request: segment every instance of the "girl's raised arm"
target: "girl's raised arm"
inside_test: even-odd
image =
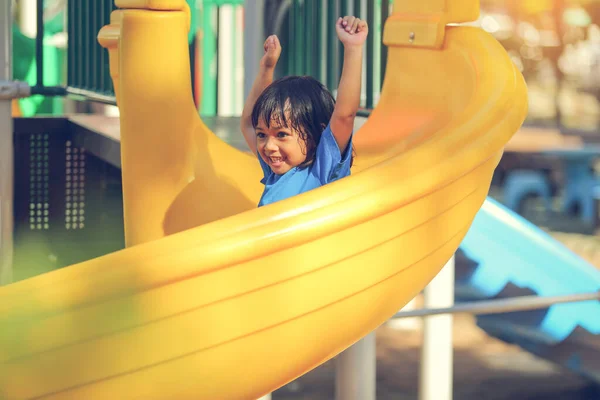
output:
[[[267,87],[272,83],[275,68],[281,53],[281,46],[277,35],[271,35],[266,40],[264,44],[264,54],[260,62],[260,68],[244,106],[241,118],[240,128],[251,151],[256,155],[257,153],[256,135],[253,127],[251,118],[253,109],[257,99],[264,90]]]
[[[339,147],[341,152],[344,152],[350,140],[354,127],[354,120],[360,103],[362,72],[363,52],[363,47],[368,34],[368,26],[366,22],[353,16],[347,16],[336,21],[336,31],[339,39],[342,43],[344,47],[344,56],[342,73],[338,88],[336,103],[330,124],[333,135]]]

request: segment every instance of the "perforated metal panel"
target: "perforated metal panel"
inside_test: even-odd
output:
[[[29,226],[30,230],[49,230],[49,163],[49,141],[48,134],[29,134],[29,141]]]
[[[15,122],[15,188],[14,192],[15,240],[14,272],[15,280],[19,280],[116,251],[124,247],[122,196],[120,170],[86,151],[69,121],[62,118],[17,118]]]
[[[65,142],[65,149],[66,153],[65,160],[65,229],[83,229],[85,226],[85,149],[74,147],[70,139]]]

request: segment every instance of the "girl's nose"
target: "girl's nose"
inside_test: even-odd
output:
[[[269,137],[266,142],[265,145],[265,149],[268,150],[273,151],[277,150],[277,147],[273,138]]]

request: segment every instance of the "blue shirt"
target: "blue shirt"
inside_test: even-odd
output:
[[[343,154],[342,155],[333,135],[329,124],[323,132],[316,150],[315,159],[312,164],[303,168],[295,167],[282,175],[276,175],[258,154],[258,156],[264,175],[261,181],[265,186],[263,193],[258,205],[259,207],[285,199],[316,188],[350,175],[350,169],[352,150],[352,136]]]

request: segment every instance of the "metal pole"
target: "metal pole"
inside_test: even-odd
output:
[[[217,108],[219,116],[234,116],[234,100],[235,70],[234,59],[235,45],[234,41],[235,11],[234,6],[230,5],[221,5],[219,8],[219,28],[217,34],[219,45],[217,49],[218,65],[218,75],[219,77],[217,85],[218,101]]]
[[[246,0],[244,6],[244,100],[248,97],[259,68],[259,63],[264,51],[263,44],[266,38],[263,31],[264,23],[264,0]],[[227,80],[232,77],[226,77]]]
[[[380,63],[380,85],[383,86],[385,75],[387,63],[387,52],[388,50],[386,45],[381,44]],[[390,14],[390,2],[387,0],[382,0],[381,7],[381,15],[380,20],[382,29],[381,36],[383,39],[383,29],[387,20],[387,19]]]
[[[37,28],[36,33],[36,84],[37,87],[44,87],[44,46],[43,48],[45,32],[44,21],[44,13],[43,0],[37,0],[36,13],[36,24]]]
[[[335,400],[375,400],[376,396],[376,337],[374,331],[342,353],[336,359]]]
[[[264,53],[263,44],[266,38],[264,31],[264,14],[265,0],[246,0],[244,3],[244,44],[244,90],[243,95],[244,101],[248,96],[252,87],[255,78],[258,73],[260,59]],[[257,400],[271,400],[271,394],[262,397]]]
[[[376,17],[375,13],[376,11],[376,0],[368,0],[367,11],[366,18],[371,31],[368,40],[366,48],[366,108],[373,108],[375,104],[374,99],[375,86],[374,83],[375,79],[374,68],[376,64],[375,56],[375,47],[377,46],[377,42],[379,38],[376,32],[375,25]]]
[[[396,318],[392,317],[391,319],[387,321],[386,326],[392,329],[405,331],[410,330],[422,330],[422,319],[417,317],[404,317]],[[411,312],[417,310],[417,304],[416,302],[417,298],[415,297],[399,311],[399,314],[403,314],[407,312]]]
[[[337,11],[337,0],[327,0],[326,19],[324,25],[326,49],[326,64],[327,68],[326,73],[326,80],[328,89],[333,93],[337,89],[338,81],[338,69],[337,65],[339,62],[339,54],[338,49],[339,43],[334,29],[331,28],[332,21],[336,21],[339,15]]]
[[[13,231],[13,206],[14,154],[12,108],[11,99],[0,99],[0,285],[9,284],[12,280]],[[0,81],[10,81],[12,77],[12,66],[11,62],[12,48],[12,0],[2,0],[0,4]]]
[[[453,319],[452,315],[426,316],[423,326],[423,343],[421,356],[419,400],[451,400],[453,387],[453,348],[452,331]],[[426,308],[439,307],[448,307],[454,305],[454,276],[455,264],[453,256],[440,272],[424,290],[424,302]]]
[[[511,298],[495,300],[477,301],[458,305],[446,308],[423,309],[412,311],[403,311],[396,314],[391,318],[406,318],[421,317],[444,314],[453,314],[466,313],[474,315],[486,315],[504,313],[533,310],[551,307],[556,304],[586,301],[600,301],[600,292],[587,293],[557,296],[548,296],[544,297],[536,296],[522,296]]]
[[[37,29],[36,16],[37,0],[19,0],[19,28],[22,33],[26,36],[31,38],[35,38]]]

